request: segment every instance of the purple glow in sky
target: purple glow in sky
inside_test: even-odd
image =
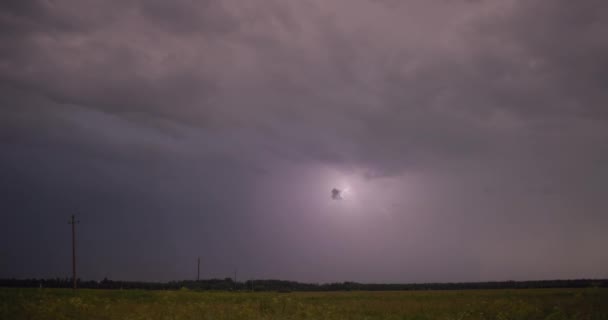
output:
[[[241,278],[276,278],[302,281],[417,282],[511,280],[570,278],[608,278],[606,186],[608,155],[608,7],[603,0],[475,0],[431,1],[415,0],[220,0],[186,1],[4,0],[0,5],[0,207],[4,228],[0,235],[0,277],[66,277],[70,271],[70,234],[66,220],[72,213],[78,215],[80,271],[83,279],[171,280],[193,278],[196,258],[201,256],[201,278],[228,277],[236,267]],[[341,190],[341,201],[331,199],[332,188]]]

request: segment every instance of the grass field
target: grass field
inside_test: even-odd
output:
[[[210,319],[546,319],[550,320],[569,319],[608,319],[608,289],[593,288],[581,289],[474,290],[460,291],[343,292],[304,292],[282,293],[267,292],[261,293],[237,292],[155,291],[123,290],[79,290],[75,293],[68,289],[28,289],[0,288],[0,319]]]

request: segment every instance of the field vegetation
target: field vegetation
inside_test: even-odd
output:
[[[608,288],[558,289],[463,290],[437,291],[401,291],[379,292],[361,291],[339,292],[213,292],[195,291],[186,289],[173,291],[115,290],[102,290],[82,289],[75,292],[69,289],[0,288],[0,319],[152,319],[295,319],[493,319],[545,319],[550,320],[571,319],[608,320]]]

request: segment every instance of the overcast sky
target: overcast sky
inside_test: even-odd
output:
[[[197,257],[201,256],[201,278],[230,277],[237,268],[239,280],[273,278],[303,281],[416,282],[512,280],[608,277],[608,185],[608,5],[602,0],[254,0],[162,1],[2,0],[0,12],[0,277],[65,277],[71,274],[70,214],[77,214],[79,274],[83,279],[166,280],[195,278]],[[345,190],[341,199],[332,199],[331,189]]]

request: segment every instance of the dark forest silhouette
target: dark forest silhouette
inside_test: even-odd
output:
[[[232,278],[212,279],[195,281],[191,280],[162,282],[115,281],[106,279],[99,281],[82,281],[77,278],[78,288],[101,289],[133,289],[156,290],[176,290],[185,288],[193,290],[272,291],[286,292],[293,291],[350,291],[357,290],[380,291],[413,290],[452,290],[475,289],[518,289],[541,288],[572,288],[595,287],[608,287],[608,279],[547,280],[537,281],[511,281],[489,282],[441,283],[391,284],[367,284],[352,282],[318,284],[314,283],[302,283],[293,281],[277,280],[251,280],[243,282],[234,282]],[[72,280],[68,278],[57,278],[55,279],[0,279],[0,287],[17,287],[72,288]]]

